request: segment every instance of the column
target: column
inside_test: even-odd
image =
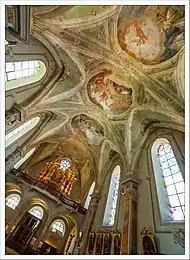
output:
[[[7,175],[13,168],[16,163],[22,158],[23,154],[23,150],[22,150],[19,148],[17,148],[14,152],[7,157],[5,163],[5,171]]]
[[[97,193],[95,193],[91,195],[91,199],[89,207],[86,214],[85,221],[83,227],[83,235],[80,248],[79,251],[81,255],[84,255],[86,252],[88,244],[89,235],[91,231],[93,224],[96,213],[98,206],[99,201],[100,199],[100,195]]]
[[[6,224],[9,224],[10,225],[8,229],[8,233],[7,231],[8,234],[6,238],[7,241],[12,235],[13,230],[13,226],[15,228],[19,223],[24,215],[25,211],[26,210],[21,210],[21,204],[19,204],[16,209],[13,215],[10,220],[8,220]]]
[[[20,123],[22,120],[23,122],[24,116],[24,112],[23,108],[19,105],[15,103],[11,108],[9,111],[6,111],[5,118],[5,124],[9,126],[14,127]]]
[[[130,174],[122,180],[121,185],[121,194],[123,195],[124,207],[123,226],[122,235],[121,250],[121,254],[125,254],[129,255],[133,254],[137,254],[137,186],[139,182],[138,181],[133,175],[134,174]]]

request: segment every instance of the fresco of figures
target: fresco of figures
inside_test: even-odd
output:
[[[88,85],[88,93],[90,98],[92,102],[98,105],[103,108],[106,113],[110,115],[118,115],[128,110],[130,107],[132,103],[132,89],[129,87],[124,86],[118,84],[112,80],[113,75],[112,71],[105,70],[92,78],[89,82]]]
[[[73,118],[72,122],[72,126],[76,133],[86,138],[88,143],[92,145],[99,145],[104,138],[104,132],[102,127],[92,119],[87,116],[83,114],[81,114]]]
[[[163,61],[165,61],[176,55],[179,50],[184,46],[184,12],[185,14],[184,6],[158,6],[124,6],[121,11],[118,21],[118,40],[120,45],[122,49],[135,58],[139,60],[145,64],[157,64]]]

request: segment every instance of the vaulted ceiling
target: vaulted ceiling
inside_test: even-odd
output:
[[[146,130],[162,127],[180,130],[184,130],[184,7],[164,6],[32,6],[31,29],[31,34],[42,42],[50,51],[54,50],[54,57],[57,63],[57,68],[63,68],[63,73],[59,77],[54,85],[42,92],[28,107],[28,115],[48,110],[54,114],[53,120],[49,121],[31,145],[50,143],[49,152],[55,146],[62,150],[64,155],[73,158],[76,163],[81,163],[81,172],[85,170],[87,160],[89,163],[89,167],[95,176],[96,181],[100,182],[112,150],[120,155],[126,172],[136,169],[137,159],[150,131]]]

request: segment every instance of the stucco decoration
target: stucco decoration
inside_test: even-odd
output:
[[[185,248],[185,229],[183,228],[178,228],[174,230],[172,234],[173,236],[174,242],[178,244],[182,247]]]
[[[83,114],[82,114],[73,118],[72,122],[72,126],[76,133],[77,133],[84,136],[87,140],[88,143],[92,145],[99,145],[104,138],[104,132],[102,127],[92,119],[87,116]]]
[[[130,55],[139,60],[145,64],[157,64],[161,62],[169,59],[175,55],[181,48],[184,44],[184,6],[124,6],[121,11],[118,21],[118,38],[121,48],[125,51]]]
[[[91,101],[99,106],[104,109],[107,114],[113,115],[117,115],[122,113],[128,110],[130,107],[132,103],[132,99],[133,91],[131,87],[116,83],[114,79],[115,77],[114,73],[110,70],[104,70],[104,71],[92,77],[88,84],[88,93],[91,100]]]

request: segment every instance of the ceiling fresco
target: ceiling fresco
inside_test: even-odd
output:
[[[184,6],[124,6],[119,16],[118,23],[118,38],[121,48],[125,51],[130,55],[139,60],[145,64],[157,64],[170,58],[174,56],[180,49],[184,43]]]
[[[101,183],[112,158],[116,152],[122,159],[126,172],[129,171],[136,154],[140,154],[142,150],[141,142],[145,139],[149,131],[149,123],[145,132],[140,130],[145,119],[157,120],[166,127],[172,125],[184,125],[184,23],[184,6],[142,6],[127,6],[57,6],[47,7],[43,10],[42,6],[34,6],[31,19],[31,35],[40,41],[54,57],[56,66],[56,73],[43,88],[40,98],[33,96],[33,104],[25,107],[29,115],[49,111],[55,114],[55,119],[43,125],[34,139],[30,144],[31,148],[41,143],[48,142],[35,158],[36,165],[52,156],[56,156],[57,146],[62,152],[63,156],[70,158],[77,164],[81,175],[80,181],[81,189],[86,185],[90,185],[92,181],[92,171],[96,177],[95,181]],[[109,158],[109,152],[112,148],[113,152]],[[85,191],[89,188],[85,187]]]
[[[113,74],[111,70],[104,70],[106,71],[102,72],[95,76],[89,81],[88,86],[88,92],[89,96],[93,103],[94,103],[100,106],[106,113],[114,115],[117,115],[122,113],[129,109],[132,103],[132,99],[133,91],[131,87],[125,87],[127,86],[117,84],[112,78]]]
[[[85,137],[86,138],[88,143],[92,145],[99,145],[104,138],[104,133],[103,129],[100,125],[95,122],[95,120],[89,118],[88,116],[82,114],[73,118],[72,122],[72,126],[76,133]]]

